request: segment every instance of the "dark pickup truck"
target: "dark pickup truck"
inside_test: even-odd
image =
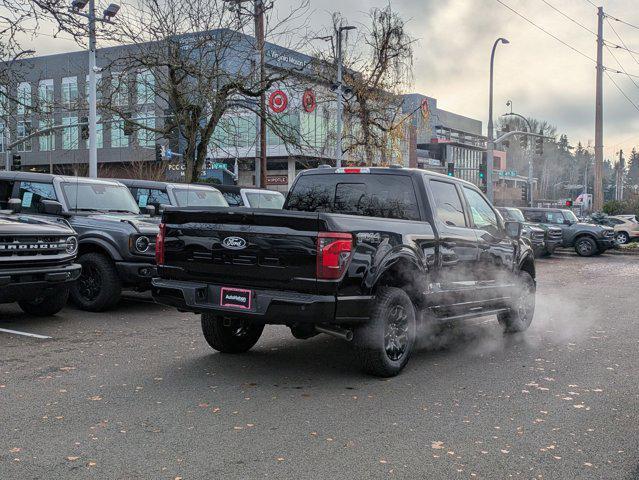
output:
[[[405,366],[412,352],[420,322],[450,321],[495,314],[507,332],[523,331],[529,326],[534,312],[536,285],[534,255],[528,242],[522,241],[520,222],[504,222],[477,187],[464,181],[421,170],[397,168],[321,168],[302,172],[296,180],[281,211],[262,209],[168,208],[164,211],[156,248],[159,278],[154,278],[152,291],[155,301],[200,314],[205,338],[215,350],[230,353],[246,352],[259,340],[265,324],[287,324],[296,338],[308,338],[321,332],[352,341],[364,371],[381,376],[395,375]]]
[[[21,202],[15,201],[8,204],[13,209],[0,211],[0,303],[10,303],[17,302],[23,311],[31,315],[42,316],[54,315],[65,306],[69,292],[69,287],[80,276],[81,266],[74,263],[78,248],[78,242],[76,234],[66,222],[49,221],[45,219],[17,213]]]

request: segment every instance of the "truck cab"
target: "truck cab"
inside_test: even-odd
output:
[[[2,201],[18,201],[23,213],[35,214],[52,219],[64,219],[78,234],[78,263],[82,265],[82,272],[79,279],[70,289],[70,297],[80,308],[90,311],[101,311],[115,306],[119,301],[122,290],[131,289],[142,291],[150,288],[152,278],[156,272],[154,258],[155,240],[158,230],[158,220],[147,214],[143,214],[127,188],[118,181],[25,172],[0,172],[0,191],[5,192]]]

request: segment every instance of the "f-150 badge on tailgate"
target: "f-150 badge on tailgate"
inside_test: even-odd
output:
[[[232,236],[223,239],[222,244],[225,248],[236,250],[238,250],[246,248],[246,240],[240,237]]]

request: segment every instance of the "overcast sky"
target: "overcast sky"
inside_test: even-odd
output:
[[[511,44],[499,46],[495,66],[495,115],[507,112],[506,101],[512,99],[515,112],[545,120],[556,125],[559,133],[566,133],[572,143],[594,144],[594,115],[595,69],[594,63],[540,31],[494,0],[390,0],[391,5],[408,21],[409,32],[417,39],[414,56],[414,91],[438,98],[439,107],[482,120],[485,128],[487,118],[489,57],[493,41],[500,36],[508,38]],[[563,16],[545,3],[551,4],[590,30],[596,31],[596,9],[585,0],[501,0],[592,59],[596,57],[596,39],[594,35]],[[604,140],[606,157],[612,157],[622,148],[629,153],[633,146],[639,146],[639,113],[604,74]],[[385,7],[387,0],[311,0],[312,29],[330,25],[331,11],[340,11],[354,25],[366,21],[366,12],[374,7]],[[604,10],[613,16],[639,26],[638,0],[604,0]],[[639,30],[610,19],[614,28],[628,47],[639,52]],[[61,52],[75,47],[68,42],[47,37],[36,41],[37,53]],[[635,104],[639,106],[639,77],[635,86],[628,76],[611,73],[612,77]],[[613,48],[613,53],[630,74],[639,75],[639,54],[632,56],[626,51]],[[610,43],[622,44],[608,24],[604,21],[604,36]],[[296,0],[275,0],[275,7],[283,11],[300,2]],[[604,64],[617,70],[621,69],[609,52],[604,48]]]

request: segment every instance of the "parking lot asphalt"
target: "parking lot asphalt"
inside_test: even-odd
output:
[[[116,310],[96,315],[69,307],[54,318],[32,319],[13,305],[0,305],[0,328],[52,338],[36,338],[0,331],[0,479],[64,479],[87,478],[130,479],[228,479],[455,478],[639,479],[639,419],[639,258],[607,255],[588,259],[567,255],[539,261],[537,310],[531,328],[523,334],[504,336],[493,317],[469,321],[427,338],[401,375],[391,379],[369,378],[358,371],[347,342],[321,335],[305,341],[294,339],[286,327],[269,327],[253,351],[241,356],[217,354],[204,343],[197,316],[156,305],[145,296],[127,297]]]

